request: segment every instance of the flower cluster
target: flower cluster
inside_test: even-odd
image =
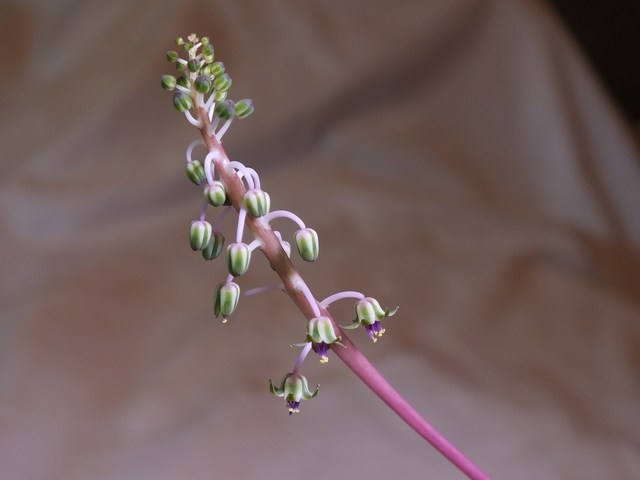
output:
[[[309,227],[295,214],[284,210],[271,211],[271,196],[262,189],[259,176],[255,170],[240,163],[228,161],[219,143],[234,117],[243,118],[251,114],[254,108],[251,99],[243,99],[236,103],[226,98],[232,82],[222,63],[215,60],[214,50],[207,37],[200,39],[193,33],[185,41],[179,37],[175,42],[188,53],[185,60],[175,51],[167,52],[167,59],[174,64],[180,76],[164,75],[160,84],[167,90],[174,91],[173,104],[177,110],[184,113],[189,122],[201,130],[202,136],[215,136],[216,141],[201,161],[193,158],[194,148],[206,144],[200,138],[190,144],[186,152],[187,165],[186,172],[188,178],[194,185],[203,186],[203,201],[199,219],[191,222],[189,239],[192,250],[201,252],[204,259],[212,260],[220,256],[224,248],[225,240],[219,228],[236,204],[238,211],[235,241],[226,247],[227,279],[216,286],[214,294],[214,316],[221,316],[224,324],[238,306],[241,290],[235,280],[249,270],[253,250],[262,246],[264,239],[257,237],[248,242],[244,242],[245,226],[248,218],[269,228],[276,218],[286,218],[299,225],[293,239],[300,257],[307,262],[314,262],[319,256],[319,240],[317,232]],[[355,328],[362,325],[374,342],[384,333],[380,321],[394,314],[396,310],[383,309],[377,301],[358,292],[341,292],[318,302],[303,282],[300,287],[315,315],[308,321],[305,341],[295,345],[303,347],[292,372],[285,375],[279,388],[270,380],[270,391],[278,396],[284,397],[290,414],[298,411],[300,400],[313,398],[318,394],[319,386],[311,393],[306,378],[297,373],[310,350],[316,351],[322,365],[328,361],[329,350],[335,345],[343,347],[340,329],[325,311],[332,302],[346,298],[356,298],[356,318],[352,324],[342,328]],[[228,198],[229,186],[221,174],[221,168],[230,169],[243,188],[243,198]],[[222,211],[213,225],[206,220],[209,207],[223,207]],[[273,231],[282,249],[290,258],[291,246],[278,231]],[[249,290],[243,294],[249,295],[273,288],[283,288],[281,283]],[[220,119],[226,122],[218,130]]]

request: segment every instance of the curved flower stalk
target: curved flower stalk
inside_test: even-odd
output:
[[[270,211],[270,196],[261,186],[258,172],[240,163],[230,161],[220,142],[235,118],[246,118],[254,111],[253,103],[249,98],[234,102],[227,98],[232,81],[222,62],[216,61],[213,47],[207,37],[199,38],[193,33],[185,40],[178,38],[175,43],[187,53],[184,59],[175,51],[167,52],[167,60],[174,64],[179,76],[167,75],[162,77],[161,84],[164,89],[174,92],[173,104],[200,133],[201,137],[187,148],[187,176],[192,183],[203,187],[204,199],[199,220],[193,222],[190,233],[191,248],[202,251],[204,259],[210,260],[219,256],[225,239],[219,232],[220,225],[232,209],[238,214],[235,242],[227,247],[227,266],[229,274],[224,282],[218,284],[214,293],[214,316],[222,315],[224,323],[237,309],[241,291],[235,279],[247,271],[252,250],[258,249],[264,254],[281,281],[271,285],[248,290],[245,295],[270,290],[281,289],[285,291],[307,319],[306,341],[292,371],[284,376],[279,387],[270,380],[270,392],[283,398],[290,414],[298,412],[301,400],[308,400],[318,395],[319,386],[310,391],[305,377],[299,373],[307,354],[313,349],[323,364],[327,362],[330,349],[375,393],[419,434],[472,479],[485,479],[489,478],[416,412],[377,371],[335,322],[328,310],[332,302],[347,298],[355,299],[356,318],[348,328],[363,326],[374,342],[385,332],[379,321],[394,314],[396,310],[383,309],[377,301],[358,292],[340,292],[318,302],[290,260],[291,245],[270,225],[276,218],[286,218],[296,223],[299,229],[293,237],[301,259],[312,262],[318,258],[319,248],[318,234],[293,213],[284,210]],[[213,226],[205,220],[208,207],[227,206]],[[192,158],[193,149],[202,143],[208,152],[203,162]],[[245,226],[254,239],[244,242]],[[342,348],[330,348],[335,344]]]

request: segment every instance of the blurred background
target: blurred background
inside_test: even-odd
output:
[[[184,176],[185,148],[199,133],[172,107],[171,94],[160,89],[160,75],[174,71],[164,58],[176,36],[208,35],[233,79],[230,99],[253,98],[257,111],[247,119],[235,121],[223,141],[230,158],[258,170],[275,209],[291,209],[320,234],[321,254],[313,265],[293,258],[318,300],[342,290],[358,290],[400,311],[386,322],[386,335],[374,345],[360,328],[349,335],[414,408],[495,479],[633,479],[640,473],[640,169],[635,123],[638,119],[638,8],[634,2],[547,2],[539,0],[162,1],[56,2],[0,2],[0,352],[0,478],[11,480],[221,479],[332,478],[460,479],[465,477],[397,418],[335,357],[322,366],[310,355],[301,371],[321,393],[289,418],[281,400],[268,393],[268,379],[278,380],[293,368],[298,352],[288,346],[305,338],[305,320],[281,291],[243,298],[227,325],[213,317],[213,290],[227,276],[224,261],[206,262],[188,247],[188,224],[198,217],[202,193]],[[250,271],[238,280],[243,291],[276,281],[266,261],[255,254]],[[353,320],[353,305],[347,300],[330,308],[343,326]],[[294,227],[282,219],[276,226],[290,242]],[[222,230],[228,237],[236,228],[231,215]],[[206,219],[214,222],[219,212],[211,208]]]

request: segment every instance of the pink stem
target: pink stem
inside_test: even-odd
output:
[[[284,251],[279,240],[265,219],[246,216],[246,222],[256,238],[262,241],[260,248],[281,279],[286,292],[309,320],[320,315],[319,310],[333,322],[336,333],[340,336],[345,347],[332,349],[337,356],[378,396],[410,426],[472,480],[486,480],[490,478],[414,410],[410,405],[385,379],[356,347],[335,322],[325,307],[319,306],[311,294],[306,284]],[[220,178],[235,209],[240,212],[245,191],[244,183],[237,176],[216,136],[208,134],[208,118],[202,106],[197,113],[203,124],[200,129],[208,151],[218,150],[220,157],[216,162]]]
[[[420,435],[470,478],[474,480],[487,480],[491,479],[485,473],[462,453],[430,424],[416,412],[414,408],[399,394],[375,368],[349,338],[342,334],[342,342],[347,348],[333,348],[332,350],[363,382],[401,418]]]

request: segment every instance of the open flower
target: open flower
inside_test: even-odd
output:
[[[278,389],[270,379],[270,392],[279,397],[285,397],[286,405],[290,415],[293,413],[299,412],[299,404],[302,399],[307,400],[316,396],[319,391],[319,385],[317,385],[314,391],[310,393],[307,380],[304,376],[296,373],[288,373],[282,378],[281,385]]]
[[[361,325],[365,327],[365,329],[370,337],[375,342],[384,334],[385,330],[382,326],[380,321],[385,318],[393,315],[397,312],[397,307],[391,311],[387,308],[383,310],[378,301],[371,297],[367,297],[358,301],[355,306],[356,318],[350,326],[344,326],[341,328],[354,329]]]
[[[345,347],[340,341],[342,337],[336,335],[332,322],[327,316],[322,316],[311,319],[308,323],[308,332],[306,338],[306,343],[312,343],[312,348],[318,355],[320,359],[320,363],[323,364],[328,362],[328,351],[334,343],[335,344]],[[304,346],[304,342],[303,344],[298,344],[295,346]]]

